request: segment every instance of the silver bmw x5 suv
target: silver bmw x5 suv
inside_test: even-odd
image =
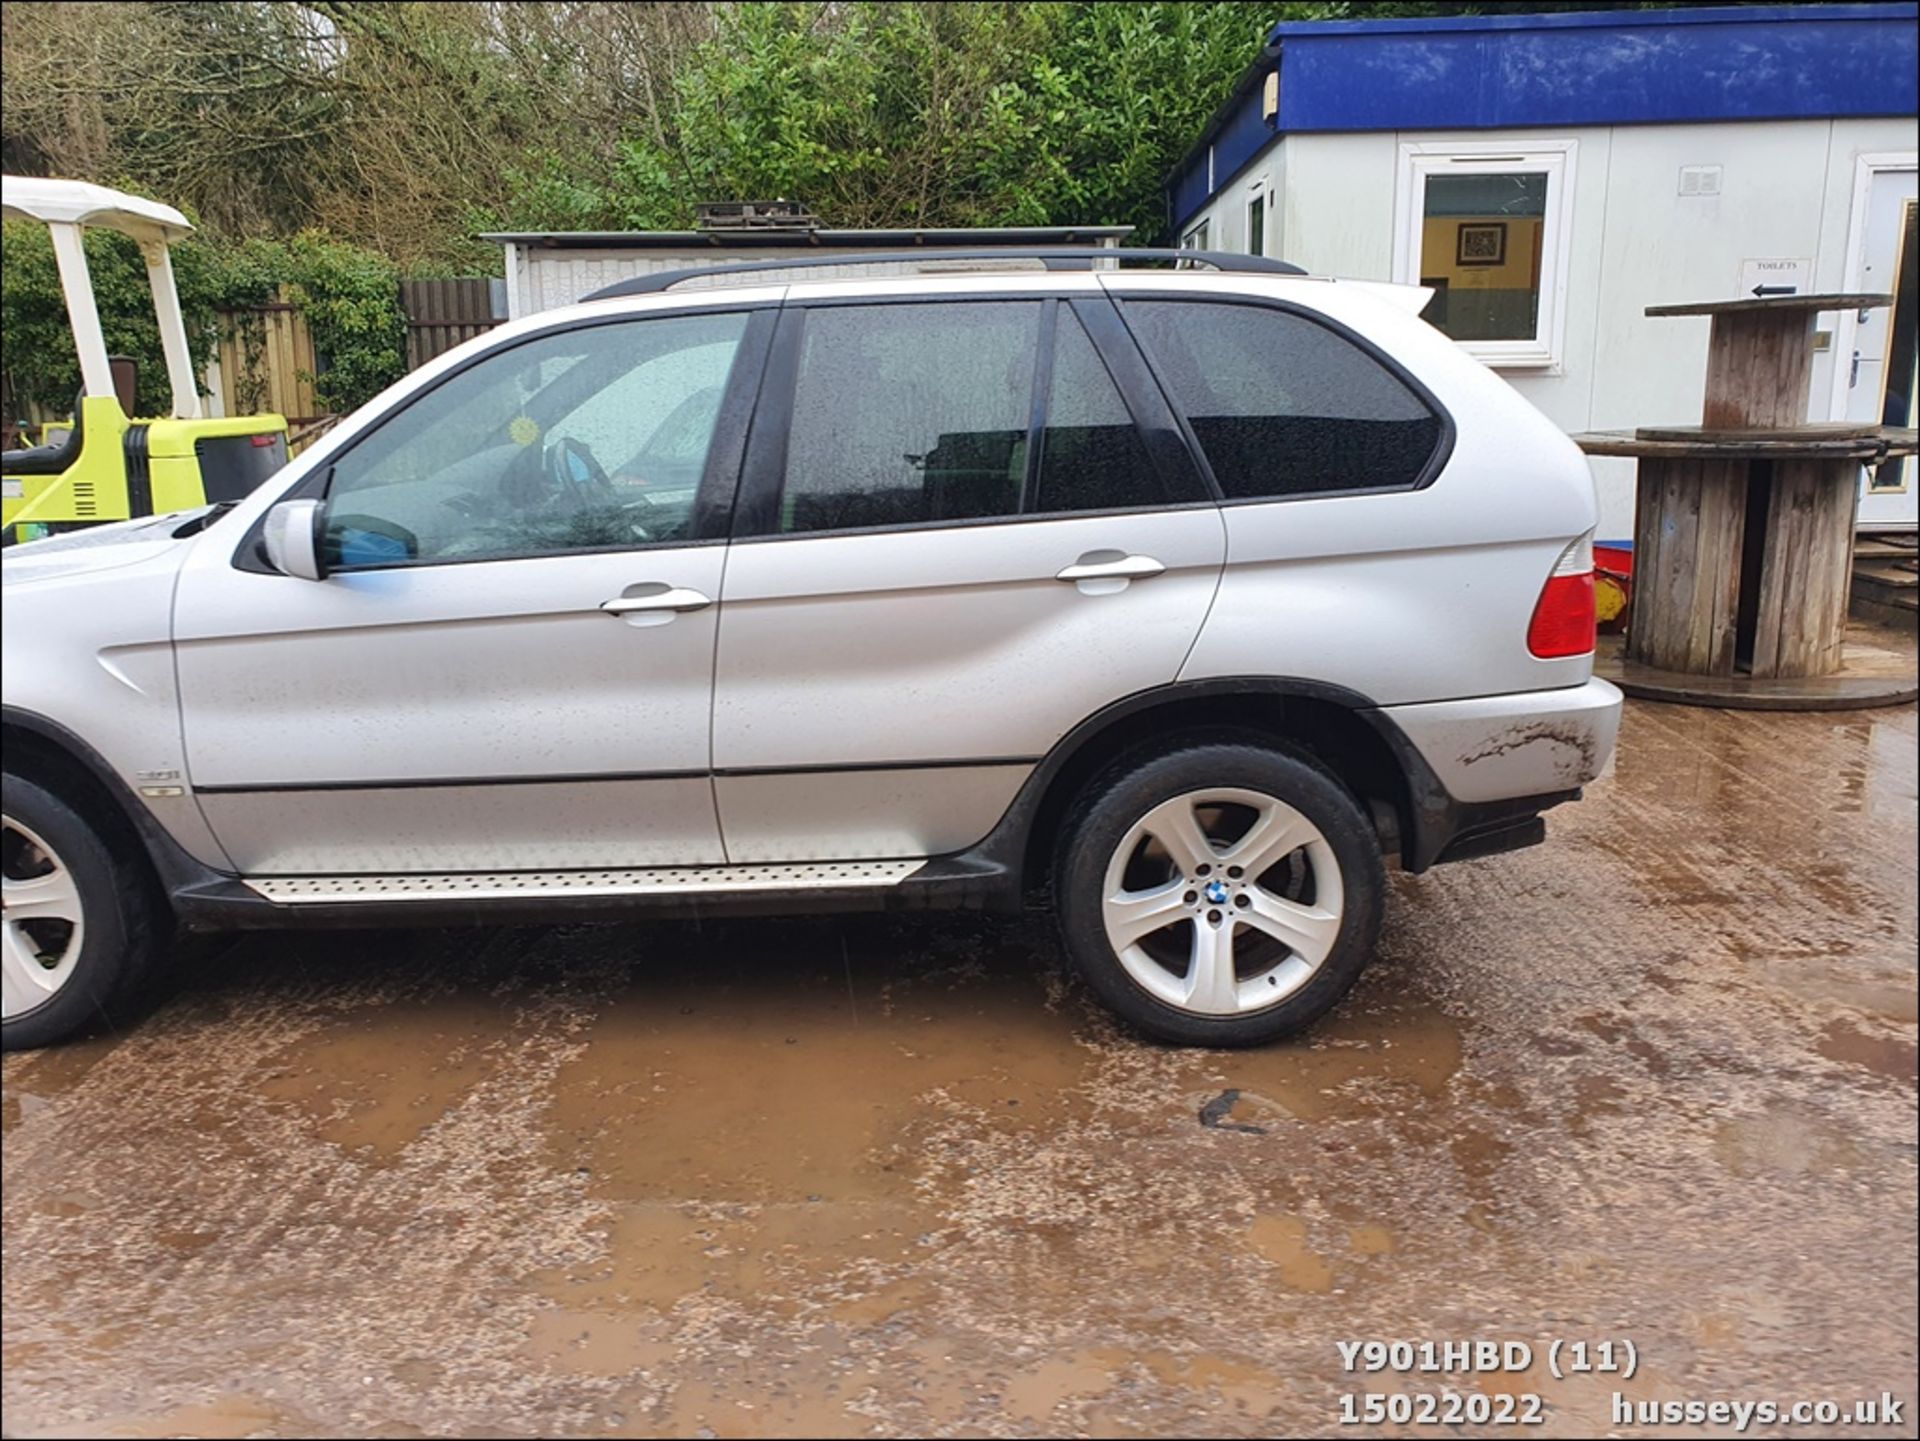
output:
[[[1172,271],[1064,251],[995,270],[777,280],[748,266],[644,278],[492,331],[407,376],[235,506],[145,519],[11,547],[4,560],[4,1044],[35,1047],[131,1011],[177,930],[878,907],[1055,907],[1066,951],[1093,991],[1142,1033],[1179,1044],[1246,1045],[1297,1030],[1335,1005],[1367,961],[1382,917],[1386,858],[1410,871],[1541,841],[1544,810],[1578,796],[1611,754],[1620,696],[1592,674],[1594,486],[1574,445],[1495,376],[1419,319],[1423,290],[1307,277],[1271,260],[1197,255]]]

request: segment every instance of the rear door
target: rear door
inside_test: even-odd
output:
[[[1532,483],[1527,467],[1539,437],[1483,423],[1466,437],[1465,464],[1454,460],[1453,422],[1435,397],[1403,364],[1333,316],[1342,296],[1323,282],[1325,312],[1262,297],[1171,293],[1125,277],[1112,283],[1126,324],[1185,421],[1221,495],[1229,557],[1217,604],[1181,675],[1183,681],[1255,674],[1304,678],[1335,685],[1381,704],[1577,684],[1587,679],[1585,658],[1537,659],[1525,647],[1526,621],[1569,534],[1553,535],[1563,513],[1575,528],[1586,503],[1575,491]]]
[[[714,716],[715,792],[731,862],[920,856],[961,850],[987,833],[1039,759],[1072,726],[1114,700],[1174,679],[1211,605],[1225,553],[1222,517],[1110,302],[1098,293],[1058,298],[1030,292],[930,299],[921,295],[790,303],[779,321],[745,471],[721,605]]]

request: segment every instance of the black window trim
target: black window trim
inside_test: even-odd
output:
[[[786,301],[767,356],[733,516],[733,543],[752,544],[1065,521],[1112,515],[1150,514],[1218,506],[1218,491],[1208,472],[1198,467],[1147,361],[1106,292],[1010,290],[804,297]],[[972,304],[1012,301],[1042,305],[1020,513],[790,532],[778,528],[805,313],[814,309],[903,304]],[[1167,498],[1157,504],[1029,513],[1024,510],[1037,483],[1058,325],[1058,306],[1071,306],[1121,396]]]
[[[1450,411],[1411,370],[1372,340],[1338,320],[1312,308],[1272,297],[1210,293],[1201,296],[1190,291],[1131,288],[1113,296],[1115,307],[1174,416],[1193,463],[1199,467],[1223,508],[1407,494],[1425,489],[1438,478],[1451,458],[1458,430]],[[1233,305],[1284,312],[1318,325],[1357,347],[1408,388],[1440,421],[1440,434],[1425,465],[1413,481],[1404,484],[1265,496],[1233,497],[1225,494],[1187,417],[1147,345],[1126,317],[1128,301],[1170,301],[1194,305]]]
[[[331,490],[335,467],[403,411],[479,365],[534,342],[599,327],[686,316],[742,314],[748,317],[728,377],[693,508],[692,534],[682,539],[512,554],[415,559],[340,567],[328,573],[352,574],[724,545],[728,542],[747,442],[748,421],[766,374],[771,337],[781,304],[775,299],[735,304],[689,304],[557,321],[476,354],[435,379],[431,384],[396,400],[359,427],[359,434],[324,466],[315,468],[279,500],[325,499]],[[230,560],[232,568],[257,574],[280,575],[265,557],[265,511],[239,540]]]
[[[1041,462],[1054,363],[1054,354],[1058,331],[1059,299],[1048,296],[1043,306],[1036,343],[1037,347],[1030,394],[1024,470],[1017,515],[1026,516],[1037,497]]]
[[[1132,416],[1151,463],[1156,467],[1169,508],[1218,503],[1222,495],[1212,476],[1187,443],[1178,411],[1172,406],[1141,345],[1124,322],[1110,294],[1076,299],[1072,305]]]

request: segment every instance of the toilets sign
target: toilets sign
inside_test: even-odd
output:
[[[1763,299],[1771,297],[1807,293],[1811,290],[1813,275],[1813,261],[1809,258],[1763,258],[1742,260],[1738,297]]]

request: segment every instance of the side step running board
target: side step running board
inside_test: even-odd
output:
[[[923,859],[863,862],[804,862],[723,866],[554,871],[247,878],[242,883],[263,898],[280,904],[441,902],[579,897],[660,896],[894,887],[927,864]]]

